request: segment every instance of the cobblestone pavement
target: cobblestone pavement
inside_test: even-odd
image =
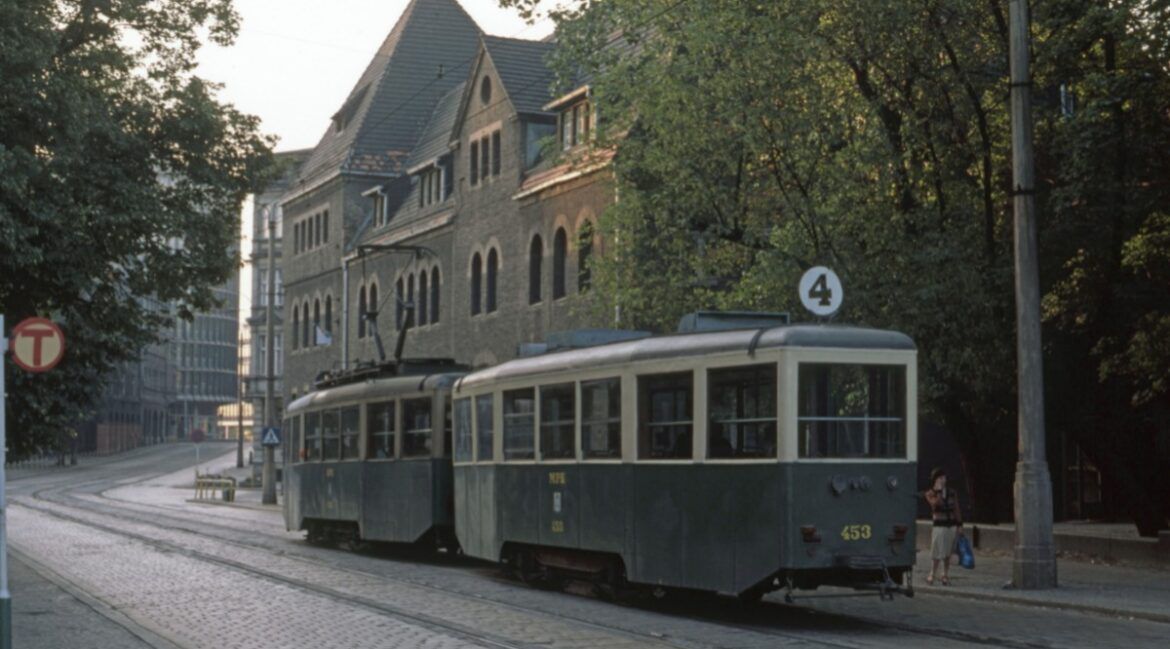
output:
[[[193,471],[179,452],[164,450],[70,475],[28,476],[11,485],[10,537],[15,547],[37,562],[67,577],[73,585],[182,647],[414,647],[511,646],[566,648],[613,647],[925,647],[940,648],[981,645],[1044,647],[1166,646],[1170,625],[926,595],[887,603],[872,598],[811,600],[789,607],[771,600],[760,606],[745,606],[731,600],[708,597],[624,607],[577,594],[542,591],[502,579],[493,566],[445,556],[421,557],[400,552],[358,553],[308,546],[298,534],[286,533],[278,512],[189,502]]]

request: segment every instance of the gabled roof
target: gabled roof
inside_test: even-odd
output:
[[[556,46],[554,42],[524,40],[484,35],[482,39],[485,48],[505,90],[517,113],[544,113],[543,107],[552,96],[551,87],[556,79],[556,74],[549,66],[547,59]]]
[[[348,123],[339,133],[331,123],[301,170],[300,179],[305,188],[338,172],[352,172],[388,175],[400,172],[439,98],[464,79],[475,54],[481,33],[477,25],[455,0],[411,0],[335,116]]]
[[[428,163],[448,153],[453,130],[460,103],[466,83],[461,83],[441,98],[435,108],[430,120],[419,139],[406,164],[406,169],[410,170],[420,165]]]

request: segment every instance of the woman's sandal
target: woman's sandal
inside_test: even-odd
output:
[[[949,579],[946,575],[941,578],[941,584],[944,586],[949,586]]]
[[[932,586],[934,585],[934,580],[933,576],[928,575],[925,579],[926,584]]]

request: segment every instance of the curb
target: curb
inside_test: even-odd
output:
[[[50,582],[67,593],[88,608],[126,630],[138,639],[156,649],[184,649],[184,646],[177,643],[155,630],[141,624],[99,598],[84,591],[77,584],[19,550],[9,546],[8,550],[11,557],[21,562],[42,578]]]
[[[282,504],[270,505],[258,505],[235,502],[224,502],[221,500],[202,500],[190,498],[185,500],[187,503],[218,506],[268,512],[282,512]]]
[[[1128,619],[1138,619],[1166,624],[1170,624],[1170,614],[1128,610],[1109,607],[1049,600],[1040,600],[1026,597],[1014,596],[1007,590],[1004,594],[979,592],[946,587],[928,586],[919,584],[914,587],[916,593],[963,599],[968,599],[1041,608],[1075,611]]]

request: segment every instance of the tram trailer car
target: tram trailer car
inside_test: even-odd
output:
[[[518,359],[462,377],[453,386],[455,525],[461,549],[470,556],[507,563],[524,578],[577,575],[617,587],[627,584],[711,591],[753,599],[778,588],[813,589],[823,584],[876,589],[889,596],[912,567],[915,559],[916,349],[910,338],[897,332],[831,325],[797,325],[759,329],[668,335]]]
[[[445,361],[412,366],[407,363],[388,366],[391,376],[380,375],[375,371],[319,384],[318,389],[290,403],[284,424],[292,457],[286,465],[284,515],[288,531],[306,530],[308,540],[313,543],[372,541],[454,546],[454,502],[452,494],[450,388],[466,369]]]

